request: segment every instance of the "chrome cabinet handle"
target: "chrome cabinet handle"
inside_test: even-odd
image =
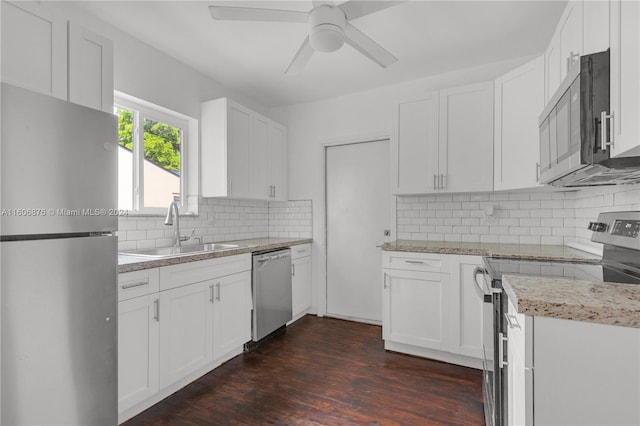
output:
[[[482,267],[479,266],[474,269],[473,273],[474,279],[475,284],[482,294],[485,294],[485,291],[483,287],[478,281],[478,275],[480,274],[484,275],[488,272]]]
[[[539,182],[540,180],[540,164],[538,161],[536,164],[536,182]]]
[[[414,264],[424,264],[424,261],[409,260],[405,260],[405,263]]]
[[[507,336],[506,338],[503,333],[499,333],[499,344],[498,348],[499,364],[500,368],[502,368],[508,365],[508,361],[504,361],[504,343],[509,341],[508,340]]]
[[[148,281],[142,281],[140,282],[131,283],[127,284],[123,284],[121,287],[122,290],[138,287],[146,285],[150,284],[149,283]]]
[[[292,271],[291,275],[294,276],[295,276],[295,264],[292,264],[291,267],[291,273]]]
[[[209,287],[210,292],[210,296],[209,299],[210,303],[214,303],[214,286],[212,283]]]
[[[389,287],[387,283],[387,275],[388,277],[387,273],[383,273],[383,289],[387,289]]]
[[[273,198],[276,198],[276,187],[277,186],[273,185]]]
[[[446,184],[445,181],[445,176],[444,174],[440,174],[440,189],[445,189]]]
[[[614,143],[613,138],[613,122],[614,116],[613,112],[608,115],[606,111],[602,111],[600,115],[601,126],[600,145],[599,150],[606,150],[609,146],[613,147]],[[608,126],[607,124],[607,120],[610,120]],[[608,140],[606,139],[608,135]]]
[[[516,328],[521,329],[521,327],[517,319],[517,316],[513,314],[505,313],[504,314],[505,318],[508,324],[509,328]]]
[[[216,296],[216,301],[220,301],[221,300],[220,289],[220,283],[217,283],[216,286],[217,295]]]
[[[567,73],[573,66],[573,65],[580,56],[580,54],[578,53],[570,52],[570,53],[566,60],[567,64]]]
[[[154,320],[157,322],[159,322],[160,307],[159,303],[159,299],[155,299],[154,302]]]
[[[435,174],[434,173],[433,189],[436,190],[437,188],[437,175]]]

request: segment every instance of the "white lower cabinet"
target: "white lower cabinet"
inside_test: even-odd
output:
[[[302,245],[291,247],[292,268],[291,272],[292,276],[292,317],[294,321],[308,312],[312,304],[311,260],[311,244],[306,244]]]
[[[118,311],[118,408],[120,412],[130,408],[158,391],[159,341],[159,323],[156,319],[156,313],[159,299],[157,293],[119,302]]]
[[[119,422],[123,422],[166,397],[228,359],[242,352],[244,344],[251,339],[251,254],[244,254],[120,274],[118,279],[119,295],[118,352],[119,356],[118,379]]]
[[[449,274],[416,271],[386,270],[384,275],[383,312],[383,339],[395,342],[426,348],[445,350],[447,346],[447,319],[450,286],[449,279]]]
[[[483,296],[473,281],[474,269],[481,264],[481,257],[425,253],[413,253],[384,251],[383,256],[383,337],[386,349],[418,355],[477,368],[481,368],[483,330],[482,326]]]
[[[251,339],[251,271],[240,273],[216,279],[213,289],[213,360],[219,360],[241,347]]]
[[[183,378],[205,366],[212,357],[211,351],[213,335],[212,330],[212,306],[210,298],[212,282],[206,281],[160,292],[160,388],[165,387]]]
[[[518,312],[511,299],[508,304],[508,321],[506,349],[507,391],[508,396],[507,413],[507,425],[640,425],[640,384],[640,329],[563,319],[525,315]]]

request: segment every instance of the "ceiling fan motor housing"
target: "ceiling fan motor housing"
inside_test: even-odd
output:
[[[332,52],[341,48],[344,43],[344,31],[346,24],[346,18],[344,12],[337,7],[326,4],[316,7],[309,14],[308,22],[310,27],[309,36],[309,42],[314,50],[324,52]]]

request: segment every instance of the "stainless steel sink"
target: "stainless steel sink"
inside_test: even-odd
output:
[[[219,251],[230,250],[249,247],[245,245],[229,244],[217,243],[209,243],[205,244],[191,245],[176,247],[168,247],[147,249],[124,251],[118,253],[124,255],[151,258],[162,258],[203,253],[214,251]]]

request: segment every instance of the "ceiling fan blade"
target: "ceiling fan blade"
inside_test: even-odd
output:
[[[333,3],[332,1],[322,0],[312,0],[312,3],[314,8],[318,6],[327,4],[332,5]]]
[[[303,23],[307,23],[308,17],[308,12],[270,9],[253,8],[224,6],[217,6],[213,5],[208,8],[213,19],[220,20],[253,21],[286,22]]]
[[[291,75],[295,75],[300,73],[304,68],[310,59],[314,51],[310,44],[308,35],[295,55],[292,61],[286,70],[284,74]]]
[[[387,1],[357,0],[350,0],[337,6],[345,13],[347,19],[350,20],[356,19],[360,17],[368,15],[406,1],[406,0]]]
[[[396,62],[397,58],[374,41],[349,23],[347,23],[345,29],[345,42],[350,45],[373,61],[384,68]]]

